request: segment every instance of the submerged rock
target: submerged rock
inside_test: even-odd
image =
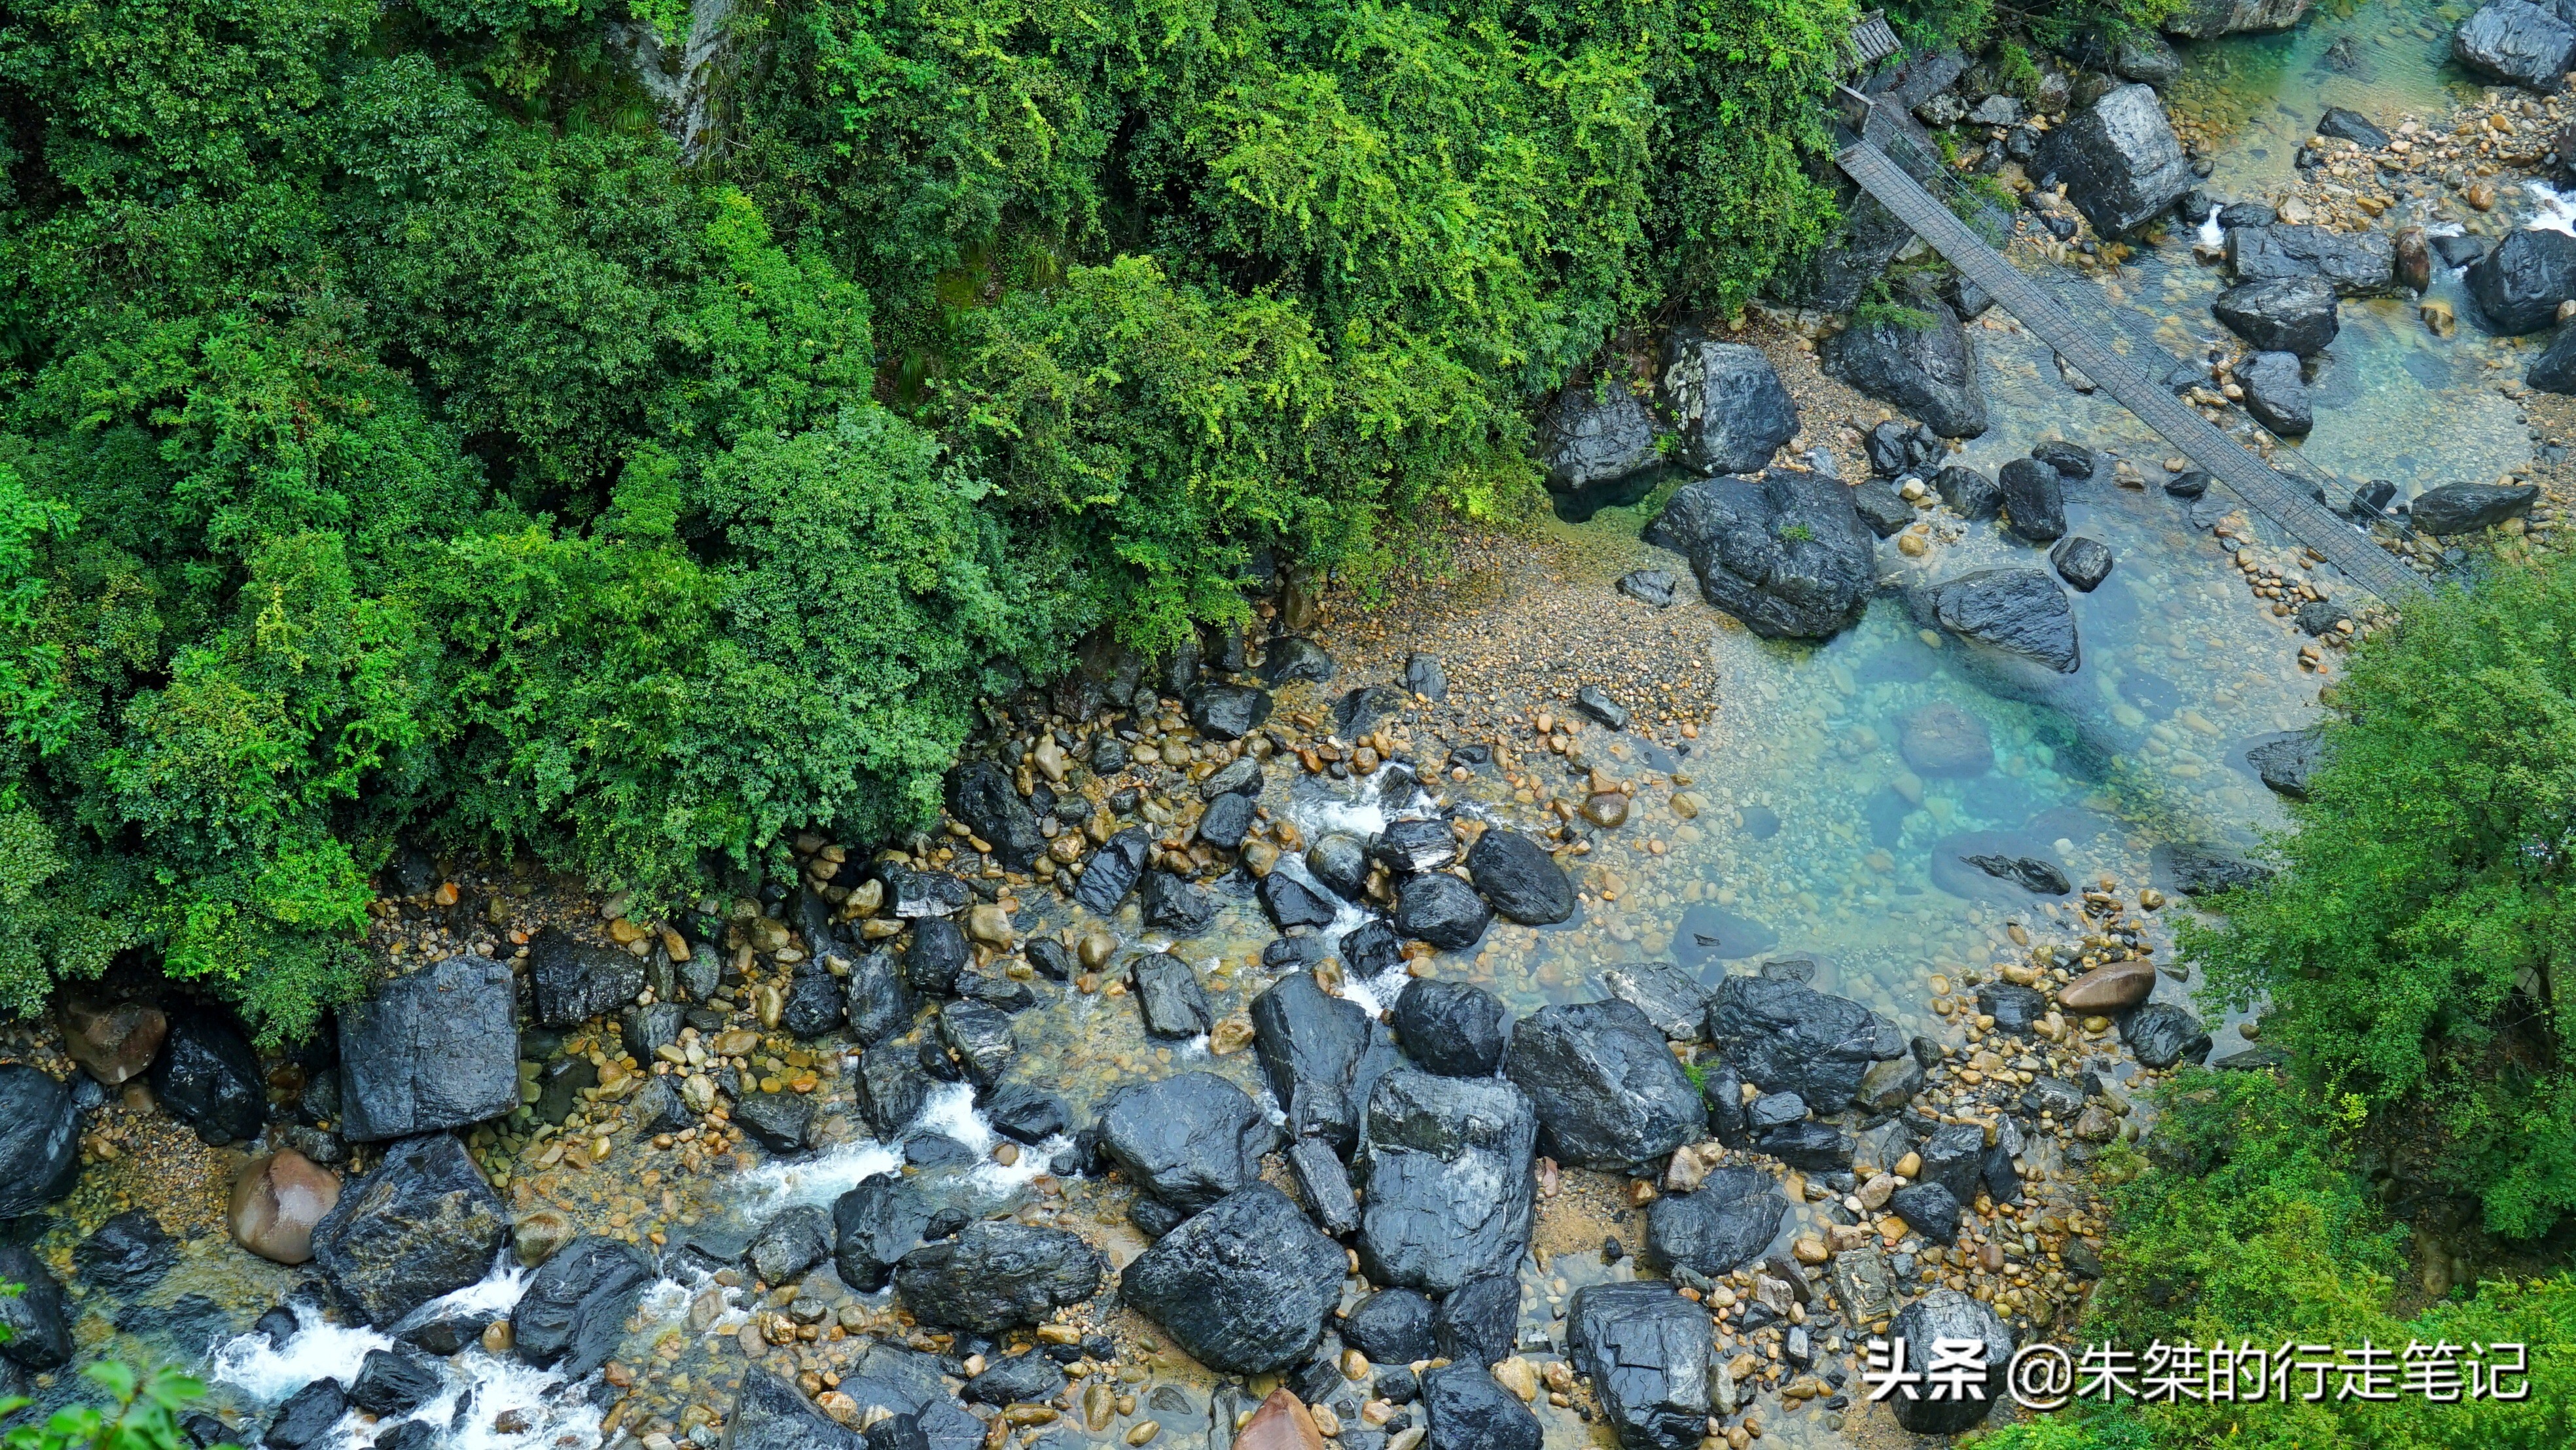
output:
[[[1695,1089],[1646,1015],[1624,1001],[1548,1006],[1515,1024],[1504,1072],[1533,1103],[1550,1155],[1569,1165],[1616,1169],[1644,1163],[1700,1136],[1707,1119]]]
[[[1942,438],[1967,438],[1982,435],[1989,425],[1974,346],[1948,303],[1928,296],[1909,304],[1931,315],[1930,326],[1910,326],[1895,320],[1856,323],[1825,341],[1819,353],[1825,372],[1861,392],[1917,417]]]
[[[341,1134],[351,1142],[376,1142],[476,1124],[504,1115],[520,1105],[514,978],[508,965],[481,955],[461,954],[383,983],[371,998],[343,1007],[338,1014]]]
[[[1256,1375],[1299,1363],[1311,1355],[1322,1336],[1325,1319],[1338,1302],[1346,1264],[1344,1250],[1317,1230],[1284,1192],[1258,1181],[1222,1199],[1160,1238],[1125,1269],[1120,1290],[1125,1301],[1162,1326],[1192,1357],[1220,1372]]]
[[[1748,473],[1768,465],[1779,448],[1798,432],[1798,410],[1766,356],[1754,346],[1723,342],[1694,327],[1683,326],[1666,335],[1659,393],[1677,428],[1681,463],[1704,474]]]
[[[314,1255],[335,1293],[373,1326],[388,1327],[428,1301],[483,1278],[508,1234],[508,1214],[459,1139],[443,1133],[401,1140],[387,1149],[380,1166],[343,1191],[336,1205],[311,1232]]]
[[[1508,1274],[1529,1246],[1532,1224],[1537,1119],[1528,1099],[1512,1084],[1494,1079],[1470,1080],[1401,1069],[1382,1076],[1371,1093],[1357,1163],[1367,1190],[1360,1247],[1363,1265],[1372,1281],[1444,1293],[1483,1275]]]

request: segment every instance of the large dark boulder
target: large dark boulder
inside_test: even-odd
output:
[[[905,921],[952,916],[966,909],[972,898],[971,888],[957,875],[943,871],[914,869],[888,863],[877,867],[877,876],[885,888],[886,906],[892,917]]]
[[[1509,1272],[1530,1244],[1537,1121],[1530,1102],[1517,1088],[1501,1080],[1446,1077],[1401,1068],[1380,1078],[1370,1095],[1357,1164],[1366,1186],[1360,1245],[1363,1265],[1372,1281],[1444,1293],[1478,1276]]]
[[[2307,800],[2310,777],[2322,760],[2322,739],[2313,731],[2297,731],[2268,737],[2249,748],[2246,757],[2248,764],[2268,788],[2291,799]]]
[[[2389,291],[2395,282],[2395,244],[2385,232],[2344,233],[2319,226],[2276,223],[2268,225],[2234,227],[2224,234],[2227,266],[2238,283],[2301,277],[2321,277],[2342,297],[2371,296]]]
[[[1680,1266],[1704,1275],[1725,1274],[1764,1254],[1790,1209],[1778,1179],[1758,1169],[1733,1166],[1713,1169],[1695,1190],[1661,1196],[1649,1204],[1646,1247],[1650,1261],[1665,1267]]]
[[[2219,322],[2263,352],[2284,352],[2303,357],[2321,352],[2334,341],[2340,328],[2335,293],[2330,284],[2318,277],[2290,277],[2240,284],[2222,293],[2210,306]]]
[[[1346,1267],[1345,1251],[1315,1228],[1291,1199],[1269,1184],[1256,1182],[1222,1199],[1165,1234],[1125,1269],[1120,1290],[1124,1301],[1162,1326],[1193,1358],[1222,1373],[1259,1374],[1304,1362],[1320,1342],[1326,1317],[1337,1304]]]
[[[10,1332],[0,1342],[0,1360],[39,1373],[67,1365],[75,1348],[66,1294],[47,1266],[28,1249],[16,1244],[0,1244],[0,1283],[24,1286],[15,1296],[0,1296],[0,1324]]]
[[[1541,1450],[1543,1429],[1529,1408],[1496,1381],[1485,1366],[1455,1363],[1426,1372],[1421,1379],[1421,1399],[1427,1430],[1424,1450]]]
[[[2002,492],[1995,480],[1978,470],[1961,466],[1950,466],[1942,469],[1932,477],[1932,485],[1944,504],[1972,523],[1997,517],[2002,505]]]
[[[1933,1398],[1934,1386],[1901,1385],[1888,1401],[1900,1427],[1915,1434],[1956,1434],[1981,1424],[2002,1400],[2014,1345],[2012,1333],[1992,1309],[1964,1292],[1944,1288],[1934,1290],[1898,1312],[1889,1336],[1907,1342],[1909,1369],[1931,1364],[1933,1345],[1942,1340],[1965,1340],[1983,1345],[1983,1376],[1966,1381],[1967,1393]]]
[[[1125,898],[1144,875],[1152,847],[1151,836],[1139,826],[1121,829],[1087,859],[1084,870],[1072,893],[1075,902],[1098,916],[1113,916]]]
[[[861,1292],[875,1292],[891,1280],[896,1265],[918,1246],[933,1217],[933,1206],[919,1188],[899,1175],[889,1174],[870,1178],[836,1198],[830,1210],[834,1234],[833,1260],[837,1274],[846,1286]]]
[[[2432,488],[2416,496],[2410,503],[2410,520],[2417,530],[2436,535],[2452,535],[2476,532],[2529,513],[2539,496],[2538,487],[2461,483],[2451,483]]]
[[[1476,1078],[1493,1076],[1503,1057],[1508,1012],[1498,998],[1473,984],[1413,977],[1397,998],[1392,1023],[1405,1052],[1427,1071],[1450,1076]]]
[[[845,987],[823,960],[809,959],[794,965],[783,999],[780,1026],[791,1035],[800,1038],[816,1037],[840,1028],[846,1020]]]
[[[1215,1020],[1214,1010],[1189,964],[1175,953],[1158,952],[1139,957],[1132,967],[1134,990],[1145,1029],[1152,1037],[1175,1040],[1192,1038],[1209,1031]]]
[[[1434,1305],[1422,1294],[1409,1288],[1381,1289],[1360,1302],[1345,1318],[1339,1332],[1344,1340],[1377,1364],[1402,1366],[1430,1358],[1434,1352]]]
[[[2548,347],[2527,369],[2525,380],[2532,388],[2561,395],[2576,395],[2576,327],[2561,327],[2553,336]]]
[[[836,1229],[831,1215],[820,1206],[800,1205],[782,1211],[761,1225],[748,1241],[742,1256],[758,1281],[774,1286],[795,1282],[833,1253]]]
[[[1964,1207],[1948,1186],[1937,1182],[1917,1182],[1898,1188],[1890,1194],[1887,1206],[1910,1228],[1932,1242],[1946,1245],[1955,1243],[1963,1223]]]
[[[1386,867],[1390,873],[1400,877],[1445,869],[1459,858],[1457,839],[1448,821],[1436,818],[1391,820],[1366,846],[1367,858]]]
[[[375,1327],[390,1326],[421,1305],[484,1277],[509,1231],[509,1216],[462,1144],[455,1136],[440,1132],[393,1143],[376,1169],[343,1189],[335,1206],[312,1230],[314,1260],[339,1298]]]
[[[1705,599],[1765,638],[1826,639],[1857,622],[1875,580],[1874,539],[1857,514],[1848,487],[1821,475],[1773,468],[1758,482],[1725,477],[1683,486],[1644,532],[1645,541],[1682,553],[1690,562]]]
[[[725,1450],[859,1450],[861,1437],[832,1420],[789,1381],[756,1364],[745,1370],[727,1416],[723,1440]]]
[[[2466,68],[2491,79],[2542,92],[2556,91],[2576,58],[2576,27],[2555,8],[2514,0],[2492,0],[2459,25],[2452,39],[2452,54]]]
[[[177,1245],[147,1210],[137,1209],[114,1215],[72,1249],[77,1276],[89,1287],[129,1295],[157,1283],[178,1260]]]
[[[1998,473],[2002,507],[2010,533],[2028,543],[2050,543],[2064,535],[2066,528],[2063,500],[2063,480],[2059,471],[2038,459],[2025,458],[2008,461]]]
[[[813,1146],[815,1107],[810,1097],[791,1092],[746,1091],[733,1105],[732,1119],[751,1139],[770,1153],[783,1155],[798,1154]]]
[[[624,1336],[626,1320],[657,1276],[653,1262],[635,1245],[602,1236],[583,1236],[564,1246],[531,1276],[510,1317],[514,1351],[538,1368],[557,1368],[567,1379],[578,1380],[606,1362]]]
[[[1201,733],[1220,740],[1234,740],[1248,734],[1267,719],[1273,700],[1268,691],[1244,685],[1218,683],[1202,685],[1187,698],[1191,722]]]
[[[1225,851],[1238,851],[1254,823],[1255,802],[1249,796],[1233,793],[1221,793],[1207,804],[1195,828],[1198,839]],[[1272,882],[1289,880],[1284,876],[1275,874],[1262,882],[1266,888]]]
[[[918,1052],[890,1040],[866,1050],[859,1058],[856,1087],[859,1110],[874,1134],[890,1142],[920,1114],[926,1103],[930,1084],[921,1070]]]
[[[1183,939],[1205,932],[1217,916],[1218,904],[1206,891],[1170,871],[1154,870],[1146,874],[1140,893],[1140,904],[1145,925]]]
[[[1615,482],[1657,467],[1662,461],[1656,420],[1634,391],[1617,378],[1567,384],[1539,414],[1539,457],[1549,489],[1560,492],[1573,492]]]
[[[1795,1092],[1819,1113],[1837,1111],[1853,1098],[1872,1063],[1896,1058],[1906,1051],[1902,1034],[1891,1021],[1848,999],[1819,993],[1802,982],[1768,976],[1730,975],[1721,982],[1707,1013],[1707,1033],[1729,1065],[1762,1090]]]
[[[844,985],[844,1014],[850,1036],[862,1047],[871,1047],[905,1030],[910,1025],[917,1006],[893,954],[883,951],[866,952],[854,962]]]
[[[899,1418],[871,1428],[868,1450],[976,1450],[984,1441],[984,1427],[949,1394],[942,1374],[947,1367],[938,1357],[881,1341],[866,1351],[854,1367],[843,1371],[838,1389],[860,1406],[884,1406]],[[902,1420],[913,1421],[912,1430],[889,1441],[881,1432],[899,1427]],[[738,1423],[728,1426],[729,1450],[741,1450]],[[800,1450],[783,1445],[759,1450]]]
[[[1680,1296],[1670,1283],[1642,1281],[1588,1285],[1575,1291],[1567,1309],[1569,1356],[1576,1371],[1587,1376],[1624,1450],[1698,1450],[1711,1414],[1709,1387],[1712,1345],[1707,1309]]]
[[[1101,1147],[1145,1192],[1184,1212],[1195,1212],[1259,1178],[1261,1156],[1277,1143],[1277,1131],[1253,1100],[1231,1082],[1204,1071],[1120,1087],[1102,1105],[1099,1122]]]
[[[973,950],[958,922],[949,916],[917,918],[912,924],[903,960],[904,983],[912,990],[928,996],[954,996],[959,977],[973,961]]]
[[[1706,1115],[1695,1089],[1651,1021],[1632,1004],[1614,1001],[1548,1006],[1515,1024],[1504,1072],[1530,1099],[1545,1134],[1544,1148],[1557,1160],[1573,1166],[1622,1169],[1649,1162],[1698,1137],[1706,1128]]]
[[[1862,392],[1918,418],[1941,437],[1966,438],[1982,435],[1989,426],[1975,348],[1949,303],[1927,296],[1910,305],[1930,316],[1930,325],[1915,325],[1915,319],[1857,322],[1824,342],[1820,355],[1825,372]]]
[[[1975,572],[1930,588],[1924,598],[1932,621],[1951,633],[2013,655],[2031,659],[2060,673],[2073,673],[2080,667],[2081,653],[2072,609],[2063,590],[2044,569],[1996,569]]]
[[[964,1392],[967,1399],[990,1405],[1037,1404],[1049,1401],[1065,1389],[1067,1382],[1064,1372],[1042,1353],[1031,1351],[999,1358],[967,1382]]]
[[[257,1139],[266,1121],[266,1083],[248,1039],[229,1022],[205,1010],[181,1010],[173,1014],[163,1048],[150,1065],[149,1082],[161,1108],[193,1127],[202,1140],[215,1147]]]
[[[1438,1357],[1463,1363],[1490,1365],[1512,1356],[1521,1307],[1517,1275],[1508,1270],[1474,1278],[1443,1295],[1434,1319],[1435,1352]]]
[[[386,1350],[369,1350],[363,1358],[359,1373],[348,1389],[349,1404],[378,1417],[404,1415],[435,1398],[445,1389],[445,1378],[435,1363],[416,1355]]]
[[[2187,1059],[2195,1063],[2204,1062],[2213,1045],[2211,1036],[2195,1014],[2174,1004],[2150,1002],[2127,1013],[2120,1021],[2121,1039],[2141,1065],[2161,1071]]]
[[[476,1124],[511,1112],[520,1102],[513,974],[507,965],[481,955],[460,954],[382,984],[371,998],[342,1008],[337,1017],[342,1137],[355,1142],[383,1141]]]
[[[2144,84],[2129,84],[2110,90],[2089,109],[2051,131],[2030,166],[2044,181],[2051,176],[2067,187],[2067,195],[2101,236],[2115,239],[2163,215],[2196,183],[2190,165],[2154,91]]]
[[[630,1004],[645,987],[645,962],[621,950],[577,941],[559,927],[540,930],[529,944],[529,981],[534,1015],[541,1026],[566,1029]]]
[[[2234,376],[2244,392],[2244,405],[2255,420],[2276,435],[2287,439],[2305,436],[2314,426],[2313,402],[2303,376],[2299,358],[2288,352],[2265,351],[2237,367]]]
[[[993,855],[1008,871],[1028,871],[1046,845],[1036,817],[1001,767],[988,759],[962,763],[949,775],[944,796],[950,814],[990,847]]]
[[[0,1220],[32,1214],[70,1192],[79,1174],[78,1117],[66,1086],[33,1067],[20,1063],[0,1064]]]
[[[1711,992],[1697,978],[1670,962],[1630,962],[1604,967],[1598,976],[1602,986],[1613,996],[1638,1007],[1666,1038],[1682,1042],[1699,1042],[1704,1038],[1704,1018]]]
[[[1660,398],[1677,428],[1680,462],[1704,474],[1749,473],[1765,467],[1798,430],[1798,410],[1766,356],[1756,347],[1721,341],[1696,328],[1685,326],[1667,334],[1659,383]]]
[[[896,1288],[908,1309],[923,1323],[993,1335],[1037,1322],[1054,1309],[1082,1302],[1096,1292],[1107,1265],[1101,1254],[1069,1230],[1004,1221],[972,1223],[953,1239],[926,1245],[904,1256],[895,1273]]]
[[[2576,237],[2553,229],[2523,229],[2511,232],[2494,249],[2465,270],[2465,281],[2486,327],[2499,334],[2528,334],[2553,326],[2560,303],[2576,296]]]
[[[348,1408],[345,1393],[337,1380],[325,1377],[310,1381],[285,1399],[274,1414],[261,1442],[267,1450],[299,1450],[322,1444]]]
[[[1391,923],[1398,932],[1445,950],[1463,950],[1476,944],[1490,924],[1495,912],[1464,882],[1449,874],[1436,872],[1413,877],[1402,884]]]
[[[1472,882],[1501,916],[1518,923],[1536,925],[1561,923],[1572,916],[1576,902],[1572,880],[1551,854],[1524,834],[1496,825],[1486,830],[1467,854],[1467,865]]]
[[[1339,1153],[1348,1154],[1358,1132],[1360,1110],[1351,1093],[1356,1074],[1370,1041],[1370,1016],[1356,1004],[1323,991],[1309,971],[1287,974],[1255,998],[1250,1008],[1255,1053],[1273,1095],[1286,1114],[1290,1139],[1320,1136],[1331,1142]]]

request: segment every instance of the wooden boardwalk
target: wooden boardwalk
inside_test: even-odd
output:
[[[2350,582],[2394,604],[2426,588],[2418,575],[2322,504],[2305,488],[2271,468],[2130,363],[1986,242],[1878,147],[1863,140],[1839,152],[1838,164],[1859,186],[2049,346],[2232,492],[2333,564]]]

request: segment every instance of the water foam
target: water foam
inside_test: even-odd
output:
[[[2223,246],[2225,234],[2217,221],[2221,207],[2214,201],[2197,228],[2196,241],[2201,244],[2213,247]]]

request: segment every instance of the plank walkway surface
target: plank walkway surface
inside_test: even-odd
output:
[[[1862,141],[1837,153],[1840,168],[1894,216],[2054,350],[2232,492],[2335,566],[2349,581],[2392,604],[2424,590],[2425,584],[2414,572],[2315,499],[2307,489],[2271,468],[2154,380],[2148,378],[2002,255],[1875,145]]]

